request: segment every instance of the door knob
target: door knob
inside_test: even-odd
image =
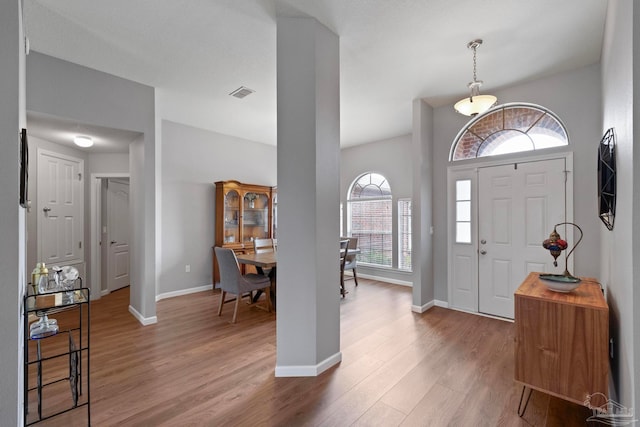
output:
[[[116,241],[110,241],[111,246],[112,245],[116,243]]]
[[[482,244],[486,244],[486,240],[484,239],[483,239],[479,242]]]
[[[484,250],[480,250],[480,254],[483,255],[485,255],[487,252]]]
[[[43,212],[47,213],[47,212],[51,211],[51,208],[45,207],[43,208]]]

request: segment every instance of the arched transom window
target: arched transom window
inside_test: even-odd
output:
[[[390,185],[385,177],[377,173],[367,173],[362,175],[353,182],[348,195],[348,222],[349,232],[352,237],[358,237],[358,244],[361,252],[358,256],[358,261],[371,264],[391,267],[393,254],[392,227],[392,195]]]
[[[450,155],[452,161],[526,151],[530,151],[559,146],[568,145],[567,131],[557,116],[543,107],[536,105],[520,103],[516,104],[504,104],[493,109],[469,122],[459,133],[453,143]]]

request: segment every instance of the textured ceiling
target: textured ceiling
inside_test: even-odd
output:
[[[606,0],[540,0],[530,1],[494,0],[138,0],[24,0],[25,30],[33,50],[158,88],[159,113],[164,119],[270,144],[276,144],[276,16],[309,16],[315,18],[340,36],[341,64],[341,142],[345,146],[407,134],[411,131],[411,105],[414,98],[424,98],[434,106],[450,104],[466,94],[466,85],[472,78],[472,56],[466,45],[471,39],[482,38],[485,43],[478,49],[478,77],[485,81],[484,92],[599,62],[606,11]],[[241,100],[228,95],[239,86],[251,87],[256,92]]]

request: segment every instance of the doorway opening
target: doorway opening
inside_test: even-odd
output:
[[[95,298],[105,295],[121,287],[129,285],[129,256],[130,214],[128,201],[130,173],[97,173],[91,175],[90,189],[91,203],[91,258],[93,267],[91,271],[91,291]]]

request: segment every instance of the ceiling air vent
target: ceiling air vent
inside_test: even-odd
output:
[[[242,86],[230,93],[230,95],[235,97],[241,99],[249,95],[250,94],[255,92],[255,91],[246,87]]]

